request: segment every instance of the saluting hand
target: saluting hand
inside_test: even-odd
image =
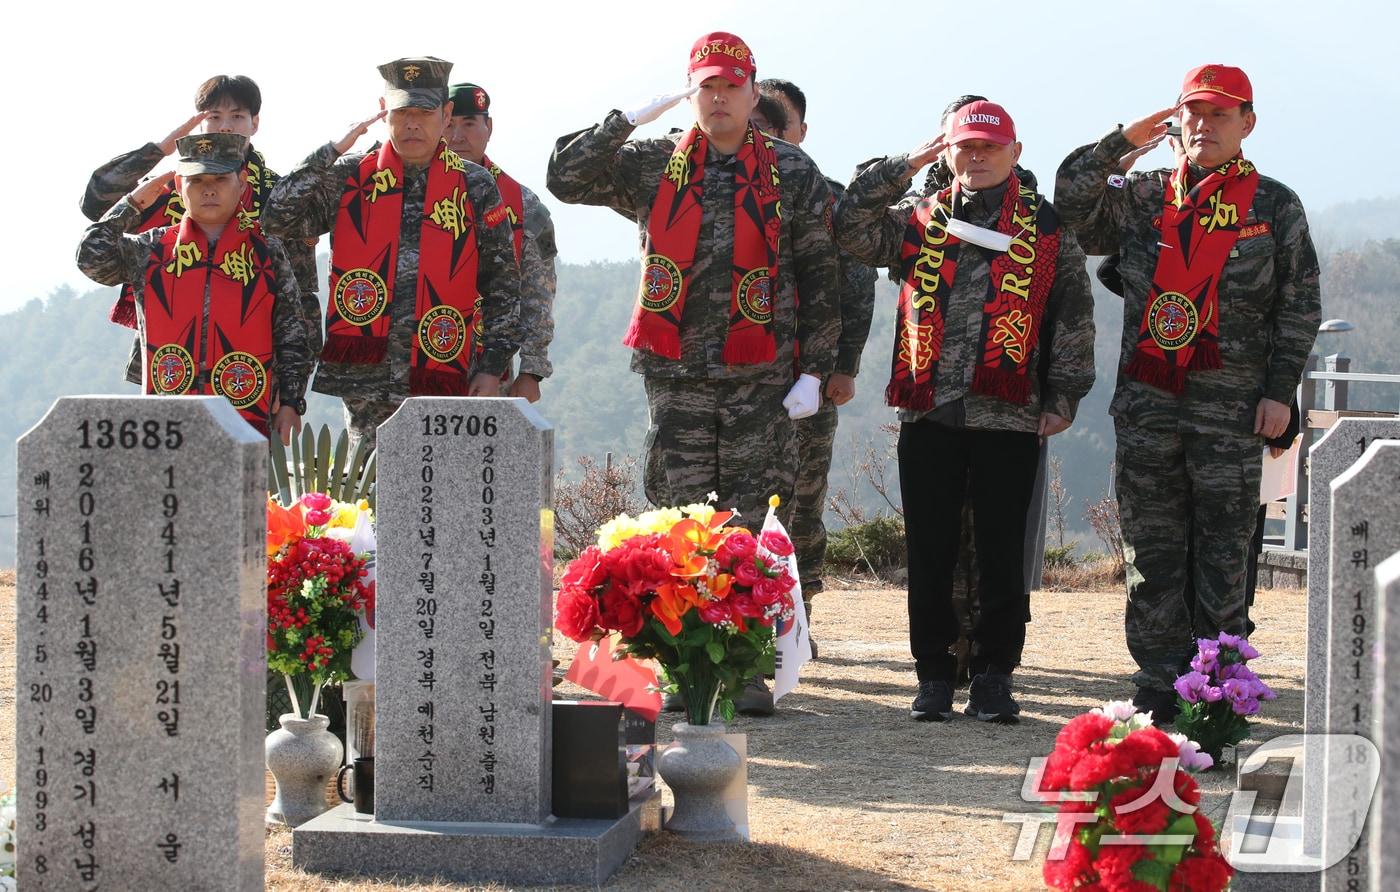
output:
[[[909,153],[907,175],[911,177],[921,169],[936,160],[940,156],[947,146],[944,134],[940,133],[936,138],[921,145]]]
[[[164,155],[169,156],[175,152],[177,140],[193,132],[196,127],[206,118],[207,112],[200,111],[194,115],[181,125],[172,130],[158,145]]]
[[[129,194],[128,200],[140,210],[145,210],[160,196],[175,177],[175,171],[168,171],[155,175],[141,182],[136,189]]]
[[[1145,147],[1148,143],[1165,135],[1168,127],[1166,121],[1176,112],[1176,106],[1172,106],[1160,110],[1123,126],[1123,136],[1136,147]]]
[[[387,115],[387,110],[381,109],[374,116],[352,125],[350,129],[334,146],[338,153],[342,155],[349,151],[358,139],[365,134],[374,123],[384,119]]]
[[[626,119],[634,126],[639,126],[653,121],[660,117],[663,113],[700,90],[700,86],[695,85],[673,93],[657,95],[636,109],[624,112]]]

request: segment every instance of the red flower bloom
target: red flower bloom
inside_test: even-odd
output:
[[[1061,729],[1056,738],[1057,746],[1063,746],[1073,750],[1083,750],[1092,743],[1104,740],[1108,735],[1114,722],[1105,715],[1094,713],[1085,713],[1074,718]]]
[[[1153,773],[1140,784],[1125,789],[1113,797],[1109,803],[1112,823],[1121,834],[1144,835],[1162,833],[1174,815],[1161,796],[1151,792],[1157,774]]]
[[[767,530],[761,533],[760,542],[767,551],[779,557],[786,557],[792,555],[794,551],[793,544],[789,538],[776,530]]]
[[[617,588],[611,588],[603,594],[596,622],[605,629],[616,630],[626,637],[636,636],[641,630],[646,620],[640,600]]]
[[[556,617],[555,624],[560,633],[574,641],[581,642],[589,640],[598,623],[598,606],[593,597],[580,589],[569,588],[560,590],[556,607]]]
[[[737,584],[747,588],[752,588],[764,577],[759,571],[752,557],[741,559],[734,564],[733,575]]]
[[[1172,874],[1168,887],[1171,892],[1219,892],[1226,887],[1235,871],[1219,853],[1212,850],[1205,853],[1187,857],[1178,864]]]
[[[753,601],[751,595],[742,593],[736,593],[726,600],[733,612],[740,616],[748,618],[758,618],[762,616],[762,608]]]
[[[731,553],[736,561],[740,561],[751,558],[757,553],[758,543],[754,536],[746,530],[740,529],[735,529],[725,538],[723,546],[727,551]]]
[[[595,546],[589,546],[567,566],[562,581],[563,587],[573,587],[591,590],[605,581],[606,571],[602,561],[602,552]]]
[[[1089,884],[1097,881],[1098,875],[1094,869],[1088,849],[1077,841],[1072,839],[1069,844],[1064,857],[1060,859],[1047,857],[1043,870],[1043,877],[1047,885],[1059,889],[1069,890],[1086,888]]]
[[[738,618],[734,616],[729,600],[708,602],[699,608],[699,614],[705,622],[714,625],[720,625],[726,623],[737,623]]]
[[[1147,850],[1142,845],[1107,844],[1107,840],[1111,838],[1106,836],[1093,863],[1094,868],[1098,873],[1104,889],[1114,892],[1157,892],[1156,887],[1138,880],[1133,873],[1132,866],[1140,861],[1150,860]]]
[[[762,606],[768,606],[778,602],[786,591],[779,580],[775,578],[763,577],[753,586],[752,597],[754,602]]]

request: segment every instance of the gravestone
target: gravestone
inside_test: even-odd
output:
[[[1329,653],[1328,589],[1330,554],[1331,483],[1358,460],[1373,439],[1400,438],[1400,418],[1343,418],[1330,428],[1308,452],[1308,527],[1307,618],[1304,729],[1308,736],[1305,744],[1304,765],[1322,765],[1323,757],[1320,735],[1326,731],[1326,699]],[[1305,772],[1304,812],[1306,848],[1311,855],[1321,854],[1322,770],[1310,770]]]
[[[1356,734],[1371,740],[1377,682],[1379,606],[1376,587],[1376,569],[1381,560],[1400,549],[1400,440],[1372,440],[1361,459],[1331,483],[1329,594],[1329,654],[1326,712],[1328,734]],[[1364,888],[1370,877],[1370,849],[1365,830],[1367,807],[1372,802],[1372,789],[1360,778],[1338,772],[1324,783],[1324,857],[1340,853],[1331,851],[1346,828],[1362,827],[1360,841],[1342,860],[1324,873],[1321,888],[1352,891]],[[1348,754],[1337,751],[1340,744],[1327,739],[1323,765],[1343,764]]]
[[[554,818],[551,814],[552,472],[552,429],[526,402],[515,398],[411,398],[378,430],[375,777],[375,814],[371,819],[344,805],[293,830],[293,864],[310,871],[434,875],[475,882],[599,884],[626,858],[640,836],[643,816],[639,806],[617,821]]]
[[[63,397],[18,443],[18,622],[17,671],[18,881],[24,890],[155,889],[263,890],[266,443],[222,397]]]
[[[1372,889],[1384,889],[1384,880],[1400,877],[1400,773],[1393,768],[1400,763],[1400,551],[1378,565],[1375,575],[1379,617],[1375,691],[1373,713],[1373,739],[1380,751],[1381,764],[1391,769],[1382,772],[1372,816],[1370,839],[1370,876]],[[1390,511],[1400,511],[1400,497],[1393,494]]]

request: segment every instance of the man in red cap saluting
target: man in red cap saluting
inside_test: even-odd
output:
[[[758,99],[754,54],[737,35],[716,31],[697,40],[690,54],[687,87],[628,112],[612,111],[599,125],[561,137],[549,162],[547,188],[563,202],[607,206],[638,224],[643,247],[640,293],[623,343],[634,349],[631,368],[644,377],[650,416],[644,478],[646,495],[654,506],[702,502],[714,491],[721,506],[738,508],[745,524],[759,528],[771,493],[781,497],[784,516],[789,509],[799,453],[791,419],[809,416],[820,407],[820,381],[833,370],[840,319],[837,251],[829,230],[830,191],[815,164],[800,149],[760,134],[748,121]],[[686,99],[695,124],[661,138],[629,139],[634,130]]]
[[[1254,528],[1263,446],[1288,426],[1290,402],[1315,339],[1320,316],[1319,266],[1298,196],[1281,183],[1259,174],[1240,149],[1256,125],[1251,82],[1239,68],[1210,63],[1189,71],[1174,105],[1145,116],[1070,154],[1058,171],[1055,203],[1087,249],[1103,254],[1119,253],[1125,307],[1118,380],[1111,406],[1117,437],[1116,488],[1127,567],[1126,641],[1137,666],[1135,703],[1165,725],[1176,715],[1173,681],[1188,665],[1196,638],[1245,633],[1245,582],[1248,541]],[[1182,155],[1175,168],[1122,174],[1119,160],[1164,138],[1170,117],[1180,118]],[[1184,602],[1189,573],[1196,601],[1194,611]]]
[[[910,715],[917,720],[942,721],[951,717],[956,660],[948,651],[960,634],[952,594],[965,492],[972,497],[980,611],[972,634],[971,689],[965,712],[983,721],[1015,722],[1020,710],[1011,693],[1011,675],[1022,657],[1029,606],[1023,573],[1025,530],[1037,469],[1040,439],[1066,430],[1094,380],[1092,296],[1081,250],[1048,201],[1022,182],[1013,169],[1022,151],[1010,114],[999,104],[980,99],[955,108],[944,120],[944,133],[910,153],[863,164],[836,208],[835,223],[839,243],[860,261],[899,271],[900,288],[892,369],[885,400],[900,410],[899,469],[908,550],[910,639],[919,685]],[[952,185],[929,196],[901,198],[914,174],[941,156],[953,176]]]

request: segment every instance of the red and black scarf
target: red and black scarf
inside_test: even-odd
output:
[[[1176,394],[1184,392],[1188,370],[1222,368],[1219,346],[1219,280],[1251,208],[1259,177],[1253,164],[1239,156],[1210,172],[1193,188],[1188,188],[1188,166],[1185,158],[1171,177],[1160,221],[1160,248],[1135,351],[1126,372],[1128,376]]]
[[[270,399],[269,371],[273,358],[273,311],[277,285],[266,242],[251,226],[246,230],[230,223],[212,247],[201,229],[187,217],[163,233],[148,265],[143,299],[147,364],[145,392],[158,395],[213,394],[225,397],[262,435],[267,436]],[[208,292],[207,338],[200,342],[206,287]]]
[[[277,181],[277,176],[267,169],[260,153],[250,150],[243,171],[246,183],[236,216],[240,228],[247,229],[257,226],[263,200]],[[134,232],[145,232],[160,226],[177,226],[183,218],[186,209],[179,193],[169,184],[148,207],[141,211]],[[109,312],[109,319],[113,322],[135,330],[137,323],[132,287],[128,284],[122,286],[118,299]]]
[[[1008,181],[996,230],[1014,237],[1011,248],[992,259],[981,331],[981,356],[974,374],[971,391],[1024,405],[1030,400],[1030,358],[1036,347],[1049,293],[1054,283],[1060,237],[1058,218],[1033,190],[1022,188],[1014,171]],[[945,326],[944,306],[952,292],[962,242],[947,232],[946,222],[951,213],[951,190],[917,203],[906,227],[901,254],[901,286],[898,305],[892,377],[886,389],[886,401],[890,406],[925,411],[934,407],[934,385]]]
[[[502,210],[489,212],[485,215],[488,225],[494,226],[498,221],[493,220],[492,214],[503,213],[509,221],[511,228],[515,257],[518,266],[521,262],[523,249],[524,227],[523,189],[520,184],[487,157],[483,155],[483,166],[492,174],[502,199]]]
[[[671,359],[681,358],[680,324],[694,263],[701,222],[707,138],[694,126],[676,145],[656,194],[647,225],[639,300],[623,344]],[[776,358],[776,340],[772,328],[781,216],[779,179],[773,143],[750,126],[736,157],[732,290],[729,326],[721,357],[726,364],[749,364],[771,362]]]
[[[422,216],[414,315],[416,326],[409,391],[415,395],[467,395],[474,339],[480,336],[477,229],[463,161],[442,142],[429,168]],[[346,181],[333,234],[326,342],[321,357],[326,362],[361,364],[379,363],[386,356],[402,217],[404,175],[403,162],[389,141],[376,153],[367,155]]]

